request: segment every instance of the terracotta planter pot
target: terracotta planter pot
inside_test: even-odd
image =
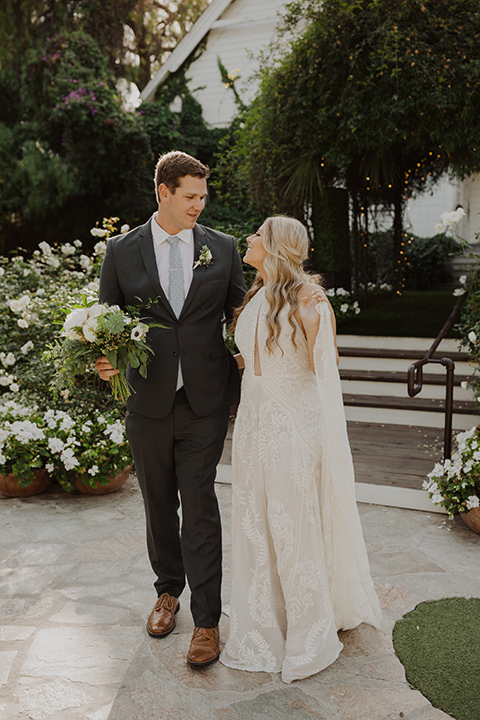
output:
[[[80,492],[84,494],[95,495],[101,495],[115,492],[120,489],[129,477],[131,470],[131,466],[129,465],[110,479],[106,485],[102,485],[97,482],[96,487],[92,487],[83,483],[80,479],[77,479],[74,484],[75,488]]]
[[[466,513],[460,513],[460,516],[464,522],[470,529],[479,534],[480,534],[480,507],[478,508],[474,508],[470,510]]]
[[[0,475],[0,492],[6,496],[15,497],[26,497],[38,494],[44,491],[49,486],[52,481],[51,477],[47,470],[42,469],[40,470],[35,470],[32,483],[25,487],[20,486],[18,479],[13,473],[6,475]]]

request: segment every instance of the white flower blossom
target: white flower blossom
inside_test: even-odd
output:
[[[46,463],[45,468],[47,471],[47,472],[51,473],[54,471],[55,467],[52,463]]]
[[[53,437],[55,438],[49,438],[48,440],[48,444],[49,450],[53,453],[58,453],[62,451],[64,447],[64,442],[59,438]]]
[[[0,277],[2,277],[5,273],[5,269],[2,267],[0,267]]]
[[[19,420],[12,423],[10,428],[12,436],[21,443],[24,444],[32,440],[42,440],[46,437],[44,431],[35,423],[28,420]]]
[[[127,224],[123,224],[120,229],[120,233],[125,233],[129,231],[130,230],[130,226]]]
[[[94,465],[92,467],[88,469],[88,473],[93,476],[99,473],[99,469],[98,466]]]
[[[76,248],[81,248],[82,246],[82,241],[81,241],[78,239],[74,240],[74,243],[73,243]]]
[[[346,313],[348,311],[349,307],[347,303],[343,303],[340,307],[340,311],[343,313]]]
[[[74,246],[70,243],[66,243],[60,247],[61,251],[65,256],[69,256],[75,254],[76,250]]]
[[[19,327],[24,329],[29,327],[29,323],[28,322],[25,318],[20,318],[22,319],[17,320],[17,324]]]
[[[467,498],[466,505],[467,509],[471,509],[476,508],[480,506],[480,501],[478,496],[470,496]]]
[[[472,344],[476,344],[477,340],[477,337],[475,332],[474,331],[470,331],[468,334],[468,339]]]
[[[39,247],[42,252],[44,256],[50,257],[52,254],[52,249],[50,245],[48,243],[44,242],[39,242]]]
[[[148,326],[142,323],[140,323],[132,329],[131,334],[131,339],[136,340],[143,340],[146,335],[148,331]]]
[[[21,353],[25,355],[31,350],[33,349],[34,345],[32,341],[27,341],[20,349]]]
[[[14,382],[10,384],[9,388],[11,392],[17,392],[19,391],[19,387],[18,383]]]
[[[461,387],[463,390],[467,390],[469,385],[467,381],[462,381],[461,383]]]
[[[11,311],[18,314],[24,311],[28,306],[30,302],[30,297],[27,295],[23,295],[22,297],[16,300],[10,301],[9,306]]]
[[[95,244],[94,249],[94,254],[99,256],[104,255],[106,251],[107,243],[104,241],[100,241]]]
[[[91,235],[95,237],[105,237],[106,234],[107,236],[107,230],[100,228],[95,227],[90,230]]]
[[[67,448],[61,451],[60,457],[67,471],[72,470],[79,465],[79,461],[75,458],[73,450],[71,448]]]
[[[465,284],[467,279],[467,275],[464,274],[459,277],[459,281],[461,284]]]
[[[80,257],[79,261],[80,265],[84,270],[88,270],[91,269],[92,263],[90,258],[86,255],[82,254]]]
[[[336,289],[336,295],[339,296],[347,296],[349,295],[348,291],[341,287]]]
[[[463,288],[456,288],[453,292],[453,296],[455,297],[459,297],[463,295],[465,293],[465,289]]]
[[[12,352],[10,352],[7,354],[1,351],[0,356],[0,360],[5,368],[14,365],[16,361],[14,356]]]
[[[96,332],[97,323],[95,319],[91,318],[84,323],[82,328],[85,339],[89,342],[94,343],[97,338]]]
[[[116,423],[111,424],[106,427],[104,431],[104,435],[107,435],[111,441],[117,444],[121,444],[124,440],[124,429],[123,425],[119,422],[114,422]]]

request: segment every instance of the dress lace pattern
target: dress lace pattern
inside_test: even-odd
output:
[[[294,347],[287,309],[281,312],[280,348],[270,355],[265,347],[267,335],[265,291],[263,287],[240,314],[236,330],[236,341],[245,361],[241,399],[234,430],[232,453],[232,580],[230,634],[221,658],[225,665],[242,670],[280,672],[286,683],[314,674],[334,662],[342,648],[336,629],[354,627],[364,621],[379,626],[380,610],[371,579],[354,493],[353,468],[347,435],[328,306],[319,302],[320,326],[315,349],[316,376],[310,368],[306,342],[301,329],[297,327]]]

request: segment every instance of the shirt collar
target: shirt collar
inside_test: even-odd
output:
[[[157,246],[166,241],[170,236],[157,222],[154,214],[151,219],[151,228],[154,241]],[[179,231],[176,235],[181,240],[187,244],[191,244],[193,241],[193,229],[188,228]]]

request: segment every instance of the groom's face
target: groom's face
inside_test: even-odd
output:
[[[188,175],[180,179],[180,184],[173,193],[163,184],[159,185],[158,191],[159,199],[158,219],[161,226],[168,232],[175,234],[180,230],[193,228],[204,207],[207,194],[207,183],[205,178],[199,178]]]

